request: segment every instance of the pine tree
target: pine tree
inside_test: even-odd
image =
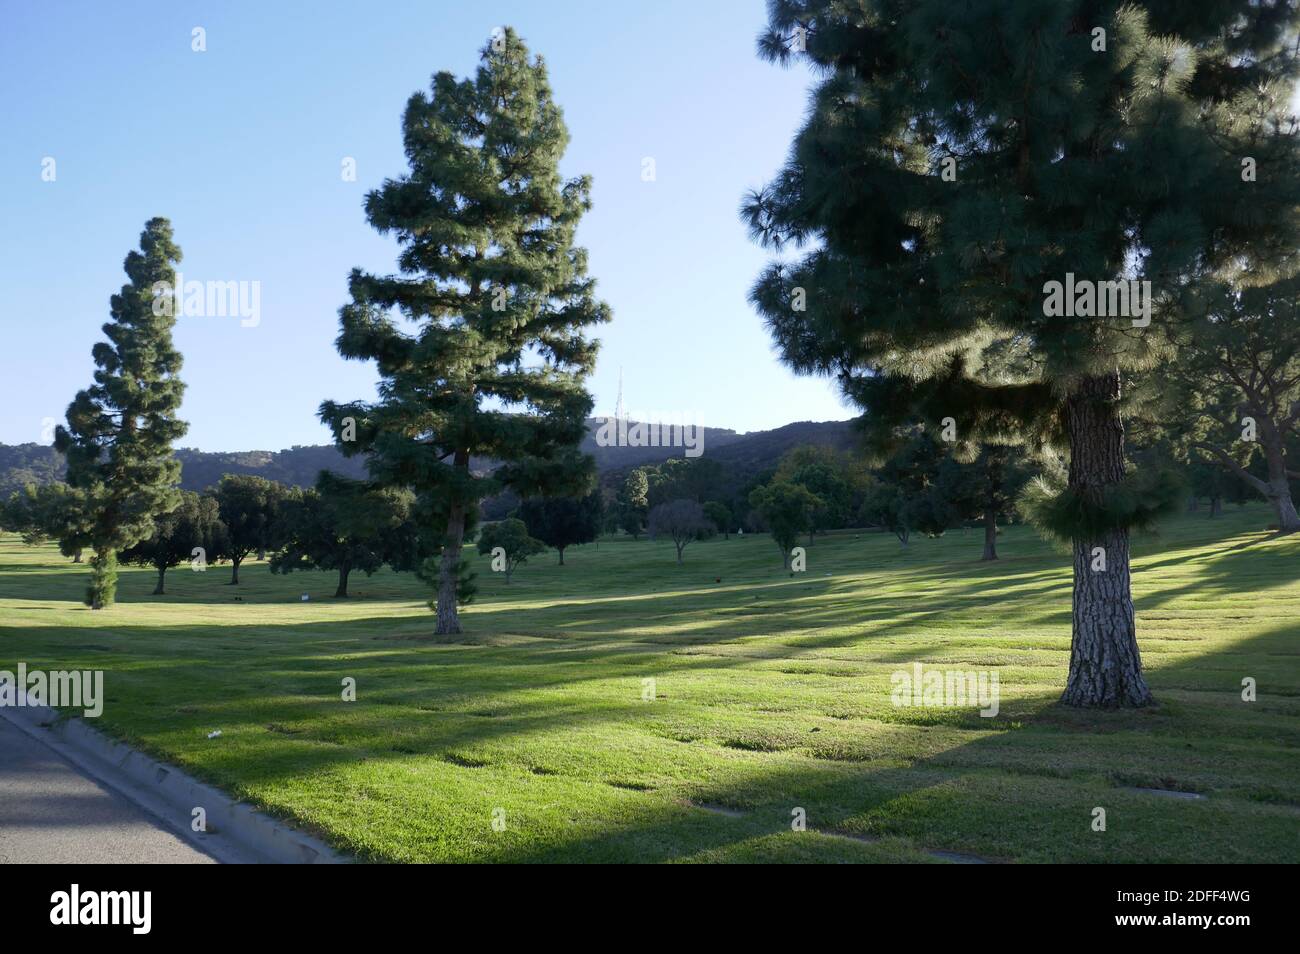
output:
[[[1053,510],[1053,528],[1073,541],[1074,584],[1072,652],[1063,703],[1084,706],[1139,706],[1153,701],[1142,673],[1129,580],[1129,530],[1157,516],[1174,495],[1167,483],[1125,467],[1125,375],[1159,360],[1164,342],[1143,321],[1157,320],[1183,284],[1213,273],[1251,242],[1284,243],[1295,230],[1295,196],[1289,188],[1258,188],[1242,176],[1243,116],[1273,121],[1295,69],[1295,2],[1132,0],[773,0],[759,53],[778,61],[803,58],[823,73],[786,167],[770,185],[747,197],[743,210],[754,236],[771,246],[811,242],[815,250],[768,267],[750,294],[795,370],[836,376],[847,395],[883,422],[920,421],[934,430],[948,417],[960,440],[973,444],[1008,439],[1069,453],[1069,480]],[[1152,314],[1120,299],[1120,286],[1103,286],[1108,316],[1099,316],[1096,284],[1123,279],[1151,282]],[[989,352],[1008,347],[1026,350],[1021,374],[990,373]],[[1063,311],[1060,292],[1075,277],[1094,291]]]
[[[569,137],[540,56],[532,59],[514,30],[504,30],[484,48],[475,78],[459,81],[446,71],[434,75],[430,93],[416,93],[407,104],[402,128],[410,171],[366,196],[367,220],[382,234],[395,236],[400,244],[399,275],[378,276],[355,269],[350,278],[351,302],[342,308],[338,349],[345,358],[377,361],[381,395],[376,403],[322,404],[321,413],[345,454],[366,453],[371,476],[383,484],[410,487],[431,502],[443,541],[436,596],[437,634],[460,633],[457,596],[465,528],[483,497],[507,487],[521,495],[581,492],[591,479],[592,460],[576,452],[593,405],[584,383],[594,365],[598,343],[585,337],[585,328],[609,319],[608,307],[594,299],[594,281],[587,276],[587,252],[573,244],[576,225],[590,205],[590,178],[561,179],[557,167]],[[470,471],[472,456],[503,462],[489,478]]]
[[[79,392],[67,411],[67,425],[56,428],[55,447],[67,457],[67,484],[84,494],[84,538],[93,552],[91,562],[92,578],[85,601],[93,610],[109,606],[115,598],[117,552],[153,534],[155,518],[178,507],[180,465],[172,456],[172,443],[186,433],[187,425],[176,417],[185,387],[178,376],[183,360],[172,344],[176,297],[174,265],[181,261],[181,251],[173,242],[171,224],[164,218],[152,218],[145,226],[138,251],[130,251],[123,266],[130,281],[110,300],[111,321],[102,326],[108,341],[94,345],[95,384]]]

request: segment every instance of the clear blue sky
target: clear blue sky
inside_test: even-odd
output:
[[[748,241],[736,211],[744,190],[762,184],[780,165],[805,108],[809,74],[758,61],[753,41],[764,20],[763,0],[616,2],[163,3],[56,3],[0,5],[0,95],[5,103],[0,168],[0,308],[7,347],[0,357],[0,442],[39,441],[44,418],[61,418],[74,393],[92,381],[90,350],[108,316],[108,298],[125,280],[120,264],[150,216],[169,217],[183,251],[185,279],[261,282],[261,321],[253,328],[231,318],[180,317],[174,337],[185,358],[187,445],[210,450],[267,449],[329,441],[314,412],[321,400],[373,396],[374,366],[341,360],[332,347],[349,269],[393,270],[396,245],[371,231],[361,211],[364,192],[404,170],[399,119],[406,99],[440,69],[469,75],[493,27],[510,23],[544,58],[573,138],[562,171],[594,176],[594,207],[578,233],[615,320],[599,332],[604,345],[592,384],[598,414],[613,409],[621,366],[628,410],[697,414],[703,424],[748,430],[852,416],[829,381],[797,378],[780,365],[746,294],[766,255]],[[343,182],[339,170],[346,155],[357,159],[357,182]],[[657,182],[641,181],[642,158],[656,159]],[[191,51],[191,30],[206,29],[207,52]],[[42,159],[56,160],[56,181],[41,181]]]

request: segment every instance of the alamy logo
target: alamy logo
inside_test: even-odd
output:
[[[59,708],[82,709],[85,718],[96,718],[103,713],[103,671],[52,671],[28,670],[26,663],[19,663],[16,673],[0,669],[0,707],[13,707],[50,706]]]
[[[74,883],[69,891],[59,891],[51,894],[50,924],[62,926],[91,925],[130,925],[136,935],[148,934],[151,929],[151,891],[81,891],[79,885]]]
[[[899,670],[891,674],[891,702],[896,707],[959,707],[979,705],[981,717],[989,718],[996,717],[999,710],[999,676],[997,672],[930,669],[924,672],[921,663],[914,663],[911,671]]]
[[[1133,327],[1145,327],[1150,324],[1152,294],[1150,281],[1122,280],[1095,282],[1090,280],[1075,280],[1074,273],[1067,271],[1064,283],[1053,280],[1043,284],[1044,299],[1043,314],[1048,317],[1131,317]]]
[[[152,312],[158,316],[189,317],[239,317],[241,327],[257,327],[260,323],[260,281],[185,281],[181,273],[177,273],[174,285],[162,281],[152,284],[153,299]]]
[[[700,457],[703,453],[704,427],[697,420],[687,421],[687,415],[679,414],[664,415],[641,415],[647,420],[632,420],[627,416],[617,414],[597,419],[600,423],[595,436],[596,444],[601,447],[683,447],[686,458]]]

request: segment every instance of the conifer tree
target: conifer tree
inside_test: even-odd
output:
[[[366,196],[367,220],[382,234],[395,236],[401,247],[397,274],[385,276],[354,270],[350,278],[351,302],[342,308],[338,349],[345,358],[376,361],[381,379],[377,403],[322,403],[321,414],[345,454],[366,453],[370,474],[379,483],[412,488],[432,506],[443,542],[436,589],[437,634],[458,634],[457,591],[467,564],[461,554],[466,525],[483,497],[506,488],[525,495],[578,492],[589,484],[593,461],[577,452],[593,403],[584,381],[593,368],[598,344],[583,334],[587,327],[609,319],[608,307],[595,299],[585,250],[572,244],[576,225],[590,205],[590,178],[562,179],[557,168],[569,137],[540,56],[532,59],[515,31],[506,29],[484,46],[475,78],[459,80],[445,71],[433,76],[430,93],[415,93],[408,102],[402,126],[409,171]],[[470,471],[473,456],[503,462],[491,476]]]
[[[1155,475],[1127,470],[1124,452],[1126,376],[1159,360],[1164,340],[1142,322],[1161,320],[1182,286],[1216,274],[1252,242],[1285,246],[1295,233],[1294,171],[1260,158],[1257,179],[1242,175],[1252,127],[1277,123],[1295,73],[1295,2],[1145,0],[772,0],[759,53],[777,61],[805,60],[822,74],[786,166],[772,183],[747,197],[743,210],[754,236],[771,246],[812,242],[814,250],[793,261],[775,261],[750,293],[794,369],[838,377],[846,394],[883,422],[919,421],[936,430],[949,417],[959,440],[972,444],[1011,439],[1068,453],[1068,482],[1050,509],[1053,530],[1072,540],[1074,575],[1072,651],[1063,703],[1084,706],[1140,706],[1153,701],[1141,670],[1129,580],[1129,532],[1182,496]],[[1106,286],[1107,315],[1100,315],[1100,282],[1150,281],[1152,311],[1121,305],[1120,286]],[[1028,359],[1021,374],[989,373],[988,352],[1007,346],[1024,348]],[[1075,278],[1093,291],[1063,312],[1055,306]]]
[[[175,265],[181,261],[181,251],[173,241],[171,223],[163,217],[147,221],[138,251],[130,251],[123,266],[130,281],[110,300],[111,321],[102,326],[108,341],[97,343],[91,352],[97,367],[94,385],[79,392],[67,411],[67,425],[56,429],[55,447],[67,457],[67,483],[81,493],[87,511],[80,523],[90,550],[92,578],[85,601],[92,609],[106,608],[115,598],[117,552],[153,535],[155,518],[178,507],[180,464],[172,456],[172,443],[186,433],[187,425],[177,417],[184,388],[179,376],[182,358],[173,346],[171,333],[175,320]]]

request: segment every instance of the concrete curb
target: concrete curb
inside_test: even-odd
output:
[[[43,743],[95,780],[132,801],[185,841],[224,863],[316,864],[347,863],[352,861],[318,839],[295,829],[186,774],[182,770],[149,757],[87,725],[82,718],[63,718],[53,708],[28,704],[20,689],[20,706],[0,706],[0,715],[31,737]],[[194,832],[191,827],[195,807],[202,807],[206,811],[207,832]]]

